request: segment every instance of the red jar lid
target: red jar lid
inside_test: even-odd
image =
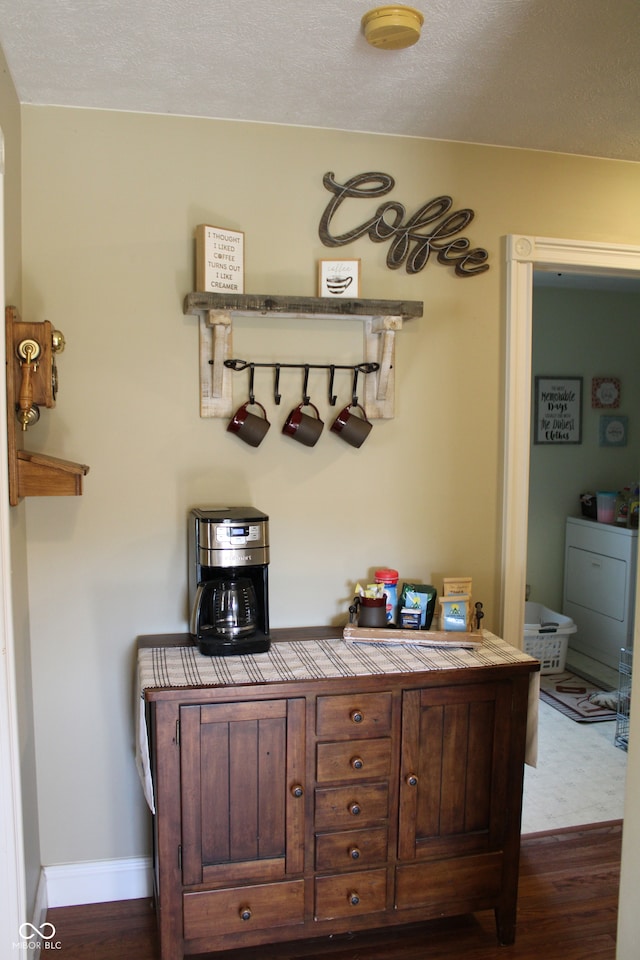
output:
[[[382,568],[375,571],[375,580],[379,582],[388,583],[397,583],[399,576],[399,572],[396,570],[388,568]]]

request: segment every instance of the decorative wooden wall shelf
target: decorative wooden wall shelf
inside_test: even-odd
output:
[[[9,499],[11,507],[17,505],[20,499],[27,496],[76,496],[82,494],[82,477],[88,473],[90,467],[40,453],[32,453],[22,448],[24,435],[38,419],[40,406],[54,408],[57,385],[57,376],[54,354],[62,349],[64,342],[62,335],[47,321],[29,323],[21,321],[15,307],[9,306],[5,310],[6,331],[7,426],[9,477]]]
[[[266,317],[274,315],[304,319],[362,319],[364,333],[364,361],[381,365],[377,372],[367,375],[364,381],[365,393],[364,405],[369,418],[393,418],[395,390],[395,333],[402,329],[404,320],[423,316],[423,303],[416,301],[352,300],[317,297],[302,298],[239,294],[189,293],[184,300],[184,314],[199,316],[200,358],[200,416],[205,417],[230,417],[233,412],[232,381],[233,372],[224,366],[225,361],[232,358],[232,323],[235,316],[259,315]]]

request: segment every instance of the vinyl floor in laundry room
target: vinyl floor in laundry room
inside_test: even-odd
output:
[[[586,824],[623,819],[627,756],[625,751],[615,746],[616,721],[609,721],[585,724],[575,722],[544,702],[539,703],[539,743],[537,768],[525,767],[522,835]]]

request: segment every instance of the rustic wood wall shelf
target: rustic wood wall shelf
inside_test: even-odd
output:
[[[31,424],[37,422],[40,406],[54,408],[57,385],[57,376],[54,358],[57,344],[65,342],[58,331],[54,331],[49,321],[35,322],[22,322],[14,305],[5,310],[6,337],[7,433],[8,437],[9,499],[11,506],[16,506],[21,498],[28,496],[76,496],[82,494],[82,478],[90,471],[88,466],[61,459],[41,453],[32,453],[22,448],[23,439]],[[19,349],[26,343],[26,354]],[[30,411],[36,414],[30,419]]]
[[[264,316],[275,315],[305,319],[359,319],[363,321],[365,362],[379,364],[379,370],[365,377],[365,394],[364,403],[369,418],[393,418],[395,393],[395,333],[402,329],[404,320],[423,316],[423,303],[416,301],[353,300],[313,297],[280,297],[260,295],[233,295],[197,292],[186,295],[184,303],[184,314],[198,316],[200,348],[200,416],[205,417],[230,417],[233,413],[232,370],[225,366],[225,361],[232,359],[232,326],[234,317],[254,315]]]

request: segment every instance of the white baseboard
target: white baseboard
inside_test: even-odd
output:
[[[46,879],[44,870],[41,870],[35,898],[34,909],[32,921],[39,928],[41,924],[46,921],[46,912],[48,908],[47,891]]]
[[[153,895],[153,874],[151,857],[134,857],[114,860],[86,861],[75,863],[46,866],[41,869],[44,879],[44,894],[47,908],[141,898]],[[38,895],[43,884],[41,879]]]
[[[32,925],[37,930],[42,931],[46,922],[47,906],[47,892],[46,881],[44,870],[41,870],[35,898],[32,919]],[[40,960],[41,954],[41,946],[42,940],[38,937],[34,937],[27,941],[22,940],[22,950],[28,950],[29,960]],[[49,932],[48,928],[45,932]]]

